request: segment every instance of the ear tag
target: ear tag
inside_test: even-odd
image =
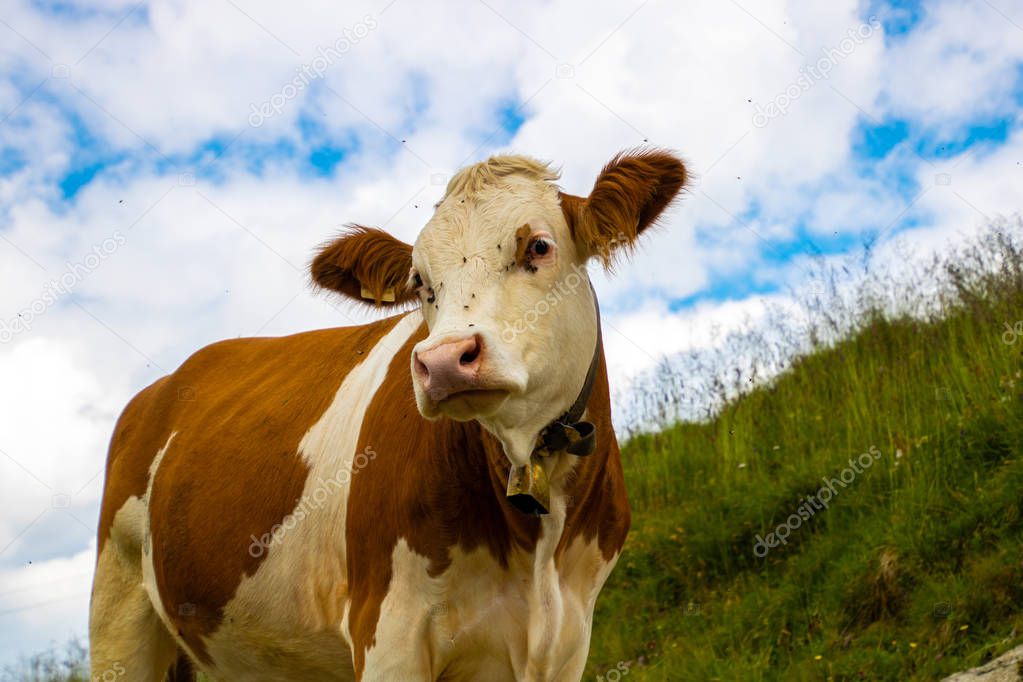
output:
[[[389,287],[383,291],[381,298],[381,302],[395,302],[395,290],[393,287]],[[370,290],[363,285],[361,288],[361,296],[366,299],[372,300],[376,301],[376,298]]]
[[[530,456],[529,462],[525,466],[513,467],[510,471],[506,495],[510,503],[523,513],[533,515],[548,514],[550,509],[550,495],[549,480],[545,465],[548,459],[535,453]]]

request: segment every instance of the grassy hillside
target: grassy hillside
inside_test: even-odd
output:
[[[634,510],[634,525],[617,568],[599,599],[588,673],[614,680],[627,668],[627,680],[929,680],[984,662],[1023,639],[1023,321],[1023,277],[1021,254],[1003,241],[978,264],[995,274],[966,276],[963,265],[947,267],[946,289],[930,322],[865,313],[852,337],[802,358],[768,386],[747,392],[706,423],[679,423],[657,434],[636,436],[622,447],[627,483]],[[788,524],[786,544],[754,546],[781,524]]]

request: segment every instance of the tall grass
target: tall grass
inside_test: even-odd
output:
[[[18,664],[5,666],[0,672],[0,682],[88,682],[90,678],[88,666],[87,647],[77,639],[72,639],[59,647],[55,646],[49,650],[24,657]]]
[[[931,265],[912,288],[886,290],[870,279],[845,308],[834,301],[805,328],[807,352],[768,382],[749,382],[748,368],[758,366],[757,348],[746,354],[731,386],[720,380],[704,404],[719,406],[708,419],[674,423],[658,432],[635,435],[622,449],[635,523],[619,563],[598,603],[590,669],[595,676],[623,661],[635,680],[712,680],[928,679],[978,664],[1020,640],[1023,623],[1023,333],[1017,339],[1015,323],[1023,319],[1023,256],[1020,223],[1004,222],[966,249]],[[754,544],[796,513],[802,502],[871,448],[881,456],[819,510],[794,524],[787,541],[758,556]],[[671,414],[670,396],[653,414]],[[771,361],[785,354],[768,347],[762,354]]]

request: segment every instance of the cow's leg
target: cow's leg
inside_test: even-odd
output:
[[[393,625],[388,617],[382,618],[371,646],[365,650],[364,669],[358,679],[362,682],[432,682],[435,678],[431,670],[431,661],[429,652],[425,646],[425,636],[422,628],[415,626],[413,618],[407,625],[402,637],[395,637],[391,631]],[[355,641],[354,646],[362,646],[361,642]]]
[[[90,655],[92,680],[127,680],[142,682],[163,682],[178,655],[177,645],[157,614],[142,583],[142,575],[140,562],[122,554],[113,541],[106,541],[99,557],[93,587],[90,611]]]
[[[586,662],[588,658],[589,646],[584,646],[577,649],[568,659],[552,679],[570,681],[581,680],[585,671]],[[618,671],[619,676],[622,674],[620,669]]]
[[[185,653],[179,650],[175,664],[169,671],[165,682],[194,682],[197,678],[196,673],[191,661]]]

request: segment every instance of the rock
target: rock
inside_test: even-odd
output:
[[[1023,645],[1014,649],[982,666],[958,673],[946,678],[943,682],[1018,682],[1023,681]]]

